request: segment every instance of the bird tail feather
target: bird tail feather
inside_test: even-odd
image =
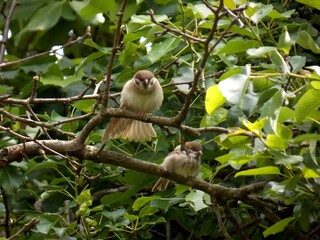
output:
[[[102,142],[107,142],[108,140],[116,138],[127,139],[131,141],[139,141],[152,140],[150,139],[157,136],[155,131],[151,123],[147,123],[136,120],[123,118],[112,118],[106,129],[102,138]]]

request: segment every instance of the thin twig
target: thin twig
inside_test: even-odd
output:
[[[41,221],[35,218],[34,218],[27,223],[22,226],[22,228],[21,228],[13,235],[9,238],[6,240],[13,240],[13,239],[18,237],[22,235],[21,234],[28,231],[40,222]]]
[[[236,217],[229,207],[228,205],[223,203],[223,207],[228,218],[233,224],[235,229],[236,229],[236,231],[242,240],[249,240],[249,239],[245,234],[240,225]]]
[[[6,238],[9,238],[10,236],[10,212],[8,204],[8,198],[5,190],[2,186],[0,189],[1,189],[2,199],[3,197],[3,202],[5,209],[5,213],[4,222]]]
[[[67,47],[71,46],[77,43],[81,42],[85,39],[91,36],[90,29],[90,27],[89,26],[83,36],[77,38],[74,40],[69,41],[65,44],[61,46],[61,47],[54,50],[51,50],[47,51],[37,54],[21,59],[18,60],[5,63],[0,63],[0,68],[2,68],[20,64],[27,62],[36,58],[37,58],[51,54],[55,53],[60,50]]]
[[[8,36],[10,24],[11,19],[16,7],[17,3],[17,1],[16,0],[12,0],[11,5],[9,11],[7,15],[4,14],[4,9],[3,10],[3,15],[5,18],[4,28],[2,34],[2,40],[0,44],[0,67],[1,69],[1,65],[4,61],[4,55],[8,38]],[[5,8],[5,3],[3,3],[4,8]]]
[[[124,13],[127,3],[128,0],[123,0],[121,5],[120,10],[117,14],[118,17],[117,26],[114,39],[111,55],[107,66],[107,71],[106,75],[103,80],[106,86],[106,88],[103,95],[102,104],[105,106],[109,105],[108,104],[111,81],[112,70],[116,55],[119,49],[121,30]]]
[[[173,29],[160,22],[159,22],[155,19],[153,10],[151,9],[149,9],[148,13],[149,13],[151,20],[151,21],[157,25],[158,25],[170,32],[175,33],[175,34],[183,36],[189,39],[199,43],[204,43],[205,41],[205,39],[198,38],[185,33],[179,30]]]
[[[222,234],[226,240],[231,240],[231,238],[228,232],[227,231],[222,219],[222,216],[221,211],[219,206],[215,201],[212,205],[212,207],[216,215],[218,223],[219,229]]]

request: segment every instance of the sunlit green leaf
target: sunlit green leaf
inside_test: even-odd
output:
[[[134,15],[131,17],[131,21],[134,23],[143,24],[151,24],[152,22],[150,16],[146,15]],[[154,17],[158,22],[162,22],[167,20],[169,19],[168,16],[164,15],[154,15]]]
[[[250,18],[253,22],[257,24],[258,23],[266,16],[272,11],[273,7],[272,5],[262,5],[261,7],[257,8],[257,10]]]
[[[278,119],[280,112],[281,109],[283,105],[283,102],[285,98],[285,92],[281,90],[275,93],[263,106],[261,110],[261,116],[268,119],[267,124],[266,122],[265,128],[268,133],[278,133]]]
[[[263,235],[265,238],[271,235],[273,235],[277,233],[281,232],[285,229],[284,228],[288,226],[290,222],[294,220],[294,217],[287,217],[289,218],[285,218],[279,221],[268,228],[263,232]]]
[[[267,146],[272,149],[276,149],[285,150],[288,146],[288,140],[282,138],[282,137],[275,134],[269,134],[267,135],[266,144]]]
[[[277,19],[290,18],[291,16],[295,11],[294,9],[292,10],[287,11],[282,13],[279,13],[277,10],[273,9],[268,15],[270,18]]]
[[[97,102],[96,101],[95,99],[85,99],[87,100],[82,100],[77,102],[71,105],[81,111],[88,113],[92,111],[92,109],[93,105]]]
[[[207,18],[211,16],[211,17],[213,16],[213,12],[204,4],[198,4],[194,5],[189,3],[187,7],[188,8],[189,8],[194,12],[192,13],[196,16],[194,17],[200,17],[204,19]]]
[[[295,143],[300,143],[304,141],[309,141],[313,140],[320,141],[320,135],[318,134],[301,134],[297,136],[293,139],[294,144]]]
[[[319,96],[320,92],[319,90],[311,89],[310,89],[301,97],[296,105],[295,114],[296,121],[299,122],[303,121],[312,111],[318,109],[320,105],[320,100]]]
[[[222,94],[218,85],[214,85],[214,86],[209,87],[206,93],[205,102],[205,106],[206,112],[210,115],[219,107],[225,103],[226,101],[225,97]]]
[[[247,50],[247,54],[251,57],[256,57],[258,58],[263,56],[267,54],[265,53],[269,53],[275,51],[276,51],[276,47],[270,47],[262,46],[264,47],[255,48],[251,48]]]
[[[192,203],[191,205],[196,212],[208,207],[209,206],[204,203],[204,197],[205,193],[203,191],[198,190],[194,191],[193,191],[186,196],[186,201],[188,201]]]
[[[289,54],[289,50],[290,52],[292,41],[291,43],[291,38],[287,30],[283,32],[280,36],[277,44],[277,48],[282,50],[285,52],[283,53]]]
[[[251,48],[258,47],[259,45],[258,41],[252,40],[245,41],[241,40],[231,40],[233,41],[228,41],[225,46],[216,53],[217,54],[231,54],[235,53],[244,52]]]
[[[246,75],[241,74],[237,74],[221,81],[220,81],[218,85],[221,92],[224,97],[229,103],[233,104],[237,104],[241,106],[241,100],[243,97],[247,89],[248,83],[248,76]]]
[[[278,167],[272,166],[265,166],[267,167],[263,167],[254,169],[244,170],[236,173],[235,176],[235,177],[244,176],[249,176],[266,175],[279,175],[280,173],[280,171]]]
[[[320,10],[320,3],[319,1],[309,0],[296,0],[296,1],[312,7],[317,9]]]
[[[318,81],[312,81],[311,83],[312,87],[318,90],[320,90],[320,82]]]
[[[304,176],[304,178],[310,179],[308,178],[319,179],[320,177],[320,172],[318,172],[312,169],[305,167],[304,167],[302,171]]]

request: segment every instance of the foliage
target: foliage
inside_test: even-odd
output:
[[[1,236],[12,239],[253,239],[272,237],[279,239],[316,239],[320,236],[319,217],[320,169],[319,165],[320,69],[318,62],[319,46],[319,4],[311,1],[251,1],[247,0],[195,1],[162,0],[142,1],[91,0],[87,1],[22,0],[18,2],[3,1],[0,21],[2,40],[0,47],[1,161],[0,178],[2,202],[0,206]],[[141,143],[111,140],[102,152],[112,151],[108,165],[97,155],[83,159],[76,156],[85,148],[71,149],[67,145],[84,136],[84,146],[102,147],[101,136],[112,112],[103,113],[105,102],[111,108],[118,106],[118,93],[125,82],[139,69],[153,70],[163,87],[165,100],[160,110],[154,114],[167,118],[152,119],[159,137],[151,142]],[[200,178],[212,184],[212,189],[218,185],[225,187],[230,194],[224,196],[179,184],[163,192],[151,193],[151,186],[157,179],[147,171],[137,171],[115,164],[116,153],[146,162],[159,164],[168,153],[183,140],[199,139],[204,146]],[[21,154],[25,157],[9,163],[5,155],[19,145],[24,148],[9,157]],[[34,143],[38,148],[29,155],[29,143]],[[253,189],[241,195],[243,187],[251,185]],[[195,179],[187,181],[200,187]],[[103,115],[106,120],[92,121]],[[181,119],[174,122],[177,115]]]

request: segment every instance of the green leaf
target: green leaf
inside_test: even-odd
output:
[[[272,166],[265,166],[267,167],[263,167],[254,169],[244,170],[236,173],[235,176],[235,177],[244,176],[248,176],[265,175],[279,175],[280,173],[280,171],[278,167]]]
[[[273,155],[275,160],[275,164],[287,165],[288,164],[298,164],[302,162],[303,161],[303,157],[299,155],[287,155],[286,153],[279,151],[272,151],[271,149],[272,155]]]
[[[296,105],[295,114],[296,121],[299,122],[303,121],[304,119],[308,117],[309,114],[313,111],[318,109],[320,105],[320,90],[310,89],[301,97]]]
[[[299,135],[293,139],[293,143],[298,144],[296,143],[300,143],[304,141],[310,141],[314,140],[316,141],[320,141],[320,135],[318,134],[301,134]]]
[[[53,228],[54,224],[55,223],[45,218],[40,218],[40,220],[38,224],[36,226],[37,231],[44,234],[48,234],[51,229]]]
[[[267,133],[274,133],[279,134],[278,131],[278,119],[285,97],[285,92],[281,90],[278,90],[263,106],[261,110],[261,117],[266,118],[264,117],[268,118],[268,120],[265,126]]]
[[[78,75],[72,76],[75,77],[80,77],[78,78],[82,77],[83,74],[81,70],[89,63],[90,63],[96,60],[101,58],[101,57],[105,56],[105,53],[101,52],[95,52],[91,54],[84,59],[80,64],[76,66],[75,70],[77,74]]]
[[[186,196],[186,201],[188,201],[192,203],[191,205],[195,212],[197,212],[203,209],[208,207],[209,206],[204,203],[204,197],[205,193],[204,192],[199,190],[194,190],[196,191],[193,191]]]
[[[231,9],[237,8],[235,7],[237,6],[234,0],[223,0],[224,5],[228,8]]]
[[[92,202],[92,198],[91,196],[90,189],[89,189],[82,191],[80,195],[76,198],[76,202],[79,204],[83,204],[88,202]]]
[[[140,210],[139,215],[139,217],[151,216],[158,212],[160,210],[155,206],[145,206]]]
[[[115,13],[117,11],[117,7],[114,0],[108,0],[108,4],[106,4],[105,0],[90,0],[90,2],[83,8],[82,8],[80,12],[82,17],[86,19],[88,19],[95,16],[96,14],[100,13],[104,13],[110,15],[109,12]]]
[[[276,51],[278,49],[275,47],[261,47],[257,48],[251,48],[247,50],[247,53],[250,57],[255,58],[266,57],[265,55],[268,53]]]
[[[103,209],[102,214],[107,217],[107,218],[113,222],[117,222],[122,216],[123,218],[124,212],[125,214],[125,209],[121,208],[120,208],[118,209],[117,209],[113,211],[109,211],[105,209]]]
[[[155,63],[156,62],[164,56],[169,54],[171,51],[178,47],[178,46],[181,41],[179,38],[169,38],[164,41],[160,43],[156,44],[152,47],[150,52],[147,55],[147,56],[151,63]]]
[[[317,90],[320,90],[320,82],[318,81],[312,81],[311,84],[311,86]]]
[[[294,9],[292,10],[287,11],[282,13],[280,13],[276,10],[274,9],[267,15],[271,18],[275,19],[279,19],[290,18],[291,16],[295,11]]]
[[[289,54],[291,48],[292,42],[289,34],[287,30],[283,32],[280,36],[277,44],[277,48],[280,49],[284,51],[284,53]]]
[[[66,2],[64,1],[51,1],[51,2],[47,4],[43,7],[37,10],[35,14],[33,14],[31,19],[25,27],[16,35],[15,40],[15,44],[18,46],[22,37],[26,32],[37,31],[45,31],[53,27],[57,23],[61,16],[62,10]]]
[[[248,76],[246,75],[240,74],[236,74],[224,80],[219,82],[219,88],[222,94],[227,101],[232,104],[239,104],[241,107],[241,101],[247,89],[248,81]]]
[[[148,25],[152,24],[152,23],[151,19],[149,15],[133,15],[131,18],[131,22],[134,23],[142,24],[144,25]],[[154,15],[155,20],[159,22],[161,22],[169,20],[168,16],[166,15]]]
[[[88,113],[92,111],[92,107],[96,102],[96,100],[94,99],[84,99],[86,100],[82,100],[77,102],[71,105],[81,111]]]
[[[157,199],[161,198],[160,197],[155,195],[156,196],[141,197],[135,200],[135,202],[133,204],[132,209],[136,211],[138,210],[147,204],[151,201]]]
[[[288,147],[289,141],[285,139],[282,138],[282,137],[275,134],[269,134],[267,135],[266,144],[267,146],[272,149],[277,149],[284,150]]]
[[[315,42],[312,37],[311,37],[307,31],[303,30],[299,32],[297,37],[296,39],[296,43],[300,45],[302,47],[306,49],[310,50],[315,53],[318,54],[320,53],[320,48]]]
[[[0,169],[0,186],[1,186],[5,189],[8,194],[13,194],[19,187],[22,183],[23,182],[22,173],[21,173],[19,168],[11,165],[8,165]]]
[[[175,74],[176,75],[172,78],[172,82],[177,83],[176,87],[182,91],[188,91],[190,87],[189,84],[178,84],[181,83],[188,82],[193,80],[194,76],[193,68],[188,66],[184,66],[180,68],[178,68],[178,69]]]
[[[85,39],[84,44],[91,47],[96,49],[100,52],[104,54],[106,54],[111,53],[112,49],[113,48],[107,47],[103,47],[94,42],[91,38],[89,39]]]
[[[304,178],[309,179],[309,178],[318,179],[320,178],[320,173],[315,171],[315,170],[309,168],[308,169],[305,165],[302,170],[304,177]]]
[[[213,17],[213,12],[204,4],[198,4],[194,5],[190,3],[188,3],[187,8],[192,10],[193,13],[195,17],[204,19],[209,17]]]
[[[56,169],[58,164],[59,163],[55,162],[45,161],[46,162],[36,163],[33,165],[29,167],[28,168],[25,173],[25,175],[28,175],[33,172],[38,170],[45,169]]]
[[[282,123],[292,119],[294,118],[294,110],[292,110],[292,109],[285,106],[283,107],[281,107],[280,112],[278,118],[278,123]]]
[[[215,126],[227,120],[228,110],[224,108],[218,107],[214,112],[214,114],[209,115],[207,114],[203,117],[201,121],[200,126],[201,127]]]
[[[79,204],[79,208],[76,213],[78,217],[79,215],[83,217],[91,210],[89,208],[92,204],[92,198],[91,194],[90,189],[88,189],[83,191],[82,191],[79,196],[75,199],[78,204]]]
[[[218,85],[214,85],[214,86],[209,87],[206,93],[205,100],[205,106],[206,112],[210,115],[219,107],[225,103],[226,101],[225,97],[223,96]]]
[[[265,124],[267,119],[266,118],[262,118],[257,120],[253,123],[252,123],[245,119],[242,122],[242,123],[246,128],[252,132],[256,133],[260,133],[258,132],[263,128]]]
[[[310,0],[296,0],[296,1],[312,7],[317,9],[320,10],[320,1]]]
[[[269,236],[283,231],[285,227],[287,227],[289,223],[293,220],[294,220],[294,217],[290,217],[283,219],[278,222],[274,224],[268,228],[263,232],[263,235],[265,238]]]
[[[262,6],[257,9],[257,11],[249,18],[256,24],[257,24],[272,11],[273,7],[272,5],[262,5]]]
[[[138,45],[132,42],[129,42],[125,44],[125,48],[123,50],[120,54],[120,63],[125,66],[129,65],[135,61],[135,60],[139,58],[139,55],[137,53]]]
[[[124,218],[130,220],[130,221],[134,221],[139,219],[139,216],[132,214],[130,214],[126,212],[124,214]]]
[[[251,48],[259,47],[259,45],[260,45],[258,41],[252,40],[245,41],[242,39],[240,40],[236,40],[228,41],[225,46],[216,53],[217,54],[232,54],[242,52],[244,52]]]

